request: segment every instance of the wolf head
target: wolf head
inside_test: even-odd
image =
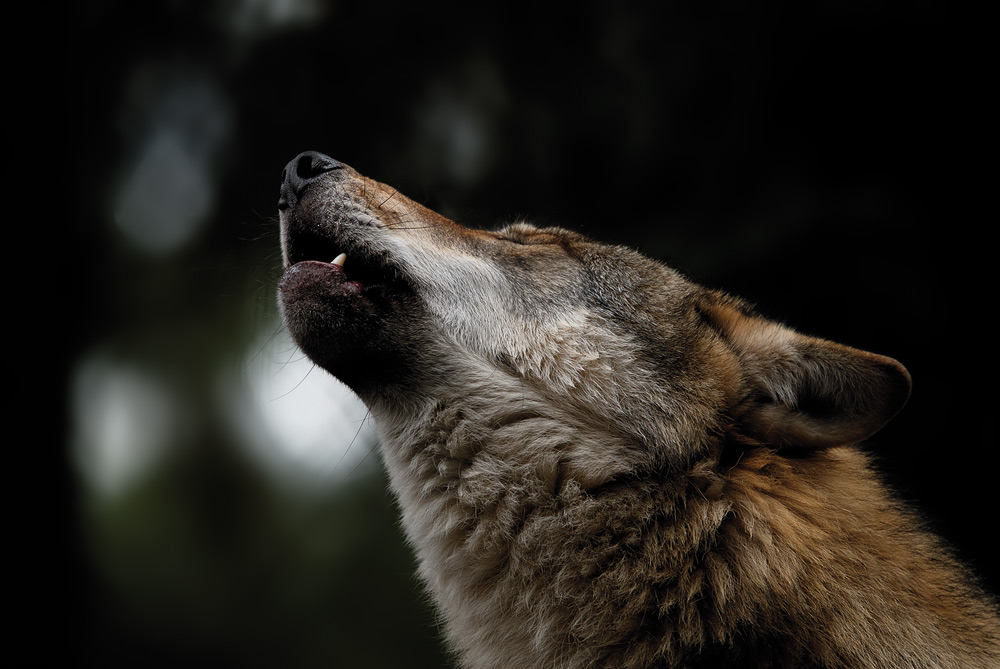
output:
[[[559,407],[560,419],[602,431],[613,454],[591,452],[594,484],[615,474],[618,469],[681,467],[715,436],[730,429],[776,448],[820,448],[864,440],[902,408],[911,388],[907,371],[894,360],[803,335],[759,316],[740,300],[691,283],[669,267],[626,248],[596,242],[568,230],[517,224],[495,231],[469,230],[323,154],[309,152],[296,157],[285,169],[279,205],[285,270],[278,293],[284,321],[299,346],[311,359],[347,384],[380,416],[405,417],[432,403],[504,404],[512,415],[522,407]]]

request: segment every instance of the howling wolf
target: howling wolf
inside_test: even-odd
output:
[[[906,402],[911,388],[908,372],[895,360],[794,332],[762,317],[737,298],[693,284],[670,268],[629,249],[598,243],[566,229],[515,224],[495,232],[466,229],[326,155],[308,151],[285,168],[279,206],[285,270],[278,296],[285,324],[304,353],[351,388],[371,410],[405,531],[459,664],[466,668],[837,667],[1000,667],[1000,624],[996,607],[907,509],[890,496],[857,444],[881,428]]]

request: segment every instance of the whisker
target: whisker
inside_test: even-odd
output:
[[[296,390],[301,386],[317,367],[314,363],[305,375],[300,379],[296,385],[284,393],[269,400],[273,402],[286,397]],[[284,363],[285,365],[289,364],[291,360],[290,359]]]
[[[335,465],[333,471],[337,471],[344,460],[357,440],[364,426],[365,422],[371,414],[369,410],[361,420],[358,428],[354,436],[347,447],[342,454]]]
[[[441,225],[437,222],[433,222],[416,224],[412,221],[404,220],[392,225],[382,224],[386,227],[393,230],[404,230],[402,231],[413,230],[430,229]]]
[[[372,445],[364,456],[347,475],[348,479],[366,462],[368,458],[377,448],[377,442],[372,444]],[[365,421],[371,417],[370,409],[363,420],[362,418],[362,427]],[[354,438],[358,438],[356,434]],[[359,434],[361,429],[359,428]]]
[[[273,330],[270,335],[256,347],[255,353],[247,358],[244,362],[244,372],[249,371],[250,366],[258,362],[264,352],[277,338],[281,333],[284,327],[280,325]],[[282,366],[289,364],[290,360],[282,363]]]
[[[398,194],[397,190],[393,189],[392,193],[387,196],[383,201],[379,203],[378,208],[382,208],[384,204],[394,197]]]

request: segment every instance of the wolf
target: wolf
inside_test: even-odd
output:
[[[518,223],[493,231],[467,229],[324,154],[307,151],[287,163],[278,206],[285,269],[277,290],[283,321],[305,355],[349,386],[369,406],[404,530],[457,662],[467,669],[715,667],[1000,667],[1000,624],[996,605],[921,521],[888,491],[859,443],[874,434],[905,405],[912,385],[907,369],[893,359],[802,334],[763,317],[741,299],[693,283],[669,267],[627,248],[596,242],[569,230]]]

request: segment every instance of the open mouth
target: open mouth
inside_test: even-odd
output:
[[[340,291],[349,294],[359,295],[373,288],[401,283],[398,273],[385,259],[356,249],[352,245],[340,244],[335,240],[310,232],[301,232],[288,237],[288,264],[289,268],[302,264],[325,266],[325,273],[332,281],[340,286]]]

